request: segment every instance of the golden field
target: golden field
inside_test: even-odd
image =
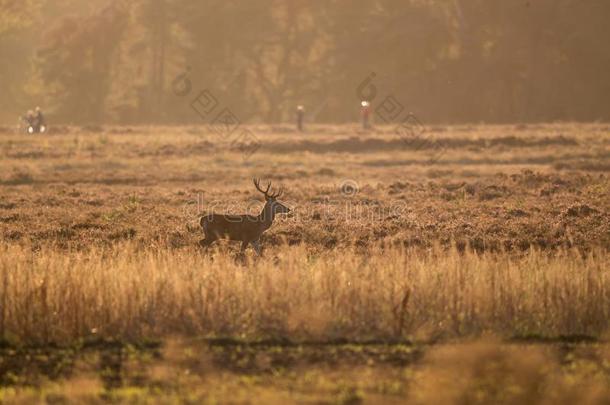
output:
[[[366,133],[353,126],[315,126],[302,135],[288,126],[250,126],[262,146],[247,160],[237,147],[205,128],[113,127],[60,128],[48,136],[1,135],[0,159],[0,236],[10,243],[78,249],[112,244],[129,239],[145,246],[192,247],[201,236],[196,221],[198,216],[209,211],[259,213],[263,201],[252,185],[252,177],[260,177],[286,189],[284,199],[294,210],[293,216],[279,220],[266,236],[264,246],[286,243],[290,245],[304,244],[310,251],[324,252],[332,248],[384,243],[409,247],[431,247],[434,243],[468,245],[480,251],[498,250],[526,251],[531,245],[542,249],[608,247],[610,242],[609,196],[610,144],[609,127],[602,125],[550,125],[431,127],[423,136],[445,145],[440,153],[431,142],[407,142],[390,126]]]
[[[459,252],[455,248],[447,251],[436,248],[425,252],[378,248],[364,252],[348,249],[313,255],[303,247],[286,247],[271,255],[242,264],[224,253],[205,255],[193,249],[144,249],[132,244],[121,244],[114,247],[72,252],[59,252],[45,248],[35,252],[18,247],[3,248],[0,263],[1,304],[0,323],[5,335],[19,342],[46,344],[75,342],[83,338],[100,338],[136,341],[178,334],[239,339],[301,342],[431,341],[492,333],[502,337],[604,336],[610,323],[610,265],[607,252],[597,249],[584,256],[575,251],[546,252],[532,251],[520,257],[511,257],[506,254]]]
[[[602,124],[490,125],[428,127],[425,137],[438,141],[415,148],[388,126],[365,132],[353,126],[314,126],[301,135],[288,126],[250,126],[261,146],[252,156],[201,127],[57,127],[50,135],[29,137],[0,130],[0,402],[241,402],[275,402],[548,403],[577,398],[584,403],[606,403],[609,397],[610,367],[607,342],[610,322],[610,127]],[[259,213],[263,202],[251,183],[253,176],[285,188],[284,200],[294,212],[279,219],[263,237],[263,258],[249,248],[245,262],[236,260],[237,245],[223,243],[203,252],[196,243],[202,236],[196,219],[205,212]]]

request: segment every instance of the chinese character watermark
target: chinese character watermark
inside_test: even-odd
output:
[[[418,118],[411,112],[407,113],[404,106],[394,95],[390,94],[383,99],[374,110],[375,116],[382,122],[386,124],[399,122],[394,129],[394,131],[408,148],[415,151],[426,150],[432,150],[433,153],[429,161],[433,163],[437,162],[446,151],[446,145],[430,136],[427,132],[426,128]],[[374,71],[357,86],[356,95],[362,102],[372,103],[379,93],[377,87],[373,82],[377,75]]]
[[[242,122],[230,108],[222,105],[218,98],[208,89],[204,89],[199,91],[195,97],[190,101],[190,107],[201,119],[207,126],[208,130],[216,136],[218,142],[228,142],[228,146],[232,149],[238,150],[242,155],[243,159],[247,160],[261,148],[262,144],[256,135],[250,130],[242,126]],[[172,84],[172,89],[175,95],[179,97],[187,97],[191,95],[193,91],[193,86],[190,77],[191,70],[189,66],[184,72],[176,77]]]

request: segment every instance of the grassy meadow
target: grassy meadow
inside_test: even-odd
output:
[[[437,142],[408,143],[390,126],[362,132],[355,126],[314,126],[299,134],[290,126],[250,126],[261,146],[249,157],[242,144],[231,144],[200,127],[55,127],[49,135],[17,136],[7,128],[0,130],[0,403],[420,403],[609,403],[610,394],[610,127],[602,124],[487,125],[427,127],[426,138]],[[263,257],[248,249],[245,260],[237,260],[238,244],[220,243],[207,252],[200,249],[198,217],[208,211],[257,214],[264,203],[252,184],[253,176],[285,188],[284,200],[294,211],[278,219],[262,239]]]

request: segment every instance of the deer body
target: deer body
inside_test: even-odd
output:
[[[245,215],[232,215],[212,213],[202,217],[200,223],[206,237],[198,243],[203,247],[208,247],[215,241],[219,239],[225,239],[242,242],[241,250],[242,254],[250,243],[258,255],[261,255],[260,237],[266,230],[270,228],[277,214],[286,213],[290,212],[290,209],[276,199],[281,195],[281,191],[275,194],[269,194],[270,183],[265,191],[259,188],[259,180],[254,180],[254,184],[259,191],[264,194],[266,201],[264,208],[258,216],[243,214]]]

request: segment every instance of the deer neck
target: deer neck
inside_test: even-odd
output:
[[[275,213],[273,209],[273,205],[272,204],[267,202],[264,207],[259,216],[260,222],[262,225],[264,229],[268,229],[272,224],[274,220],[275,216]]]

